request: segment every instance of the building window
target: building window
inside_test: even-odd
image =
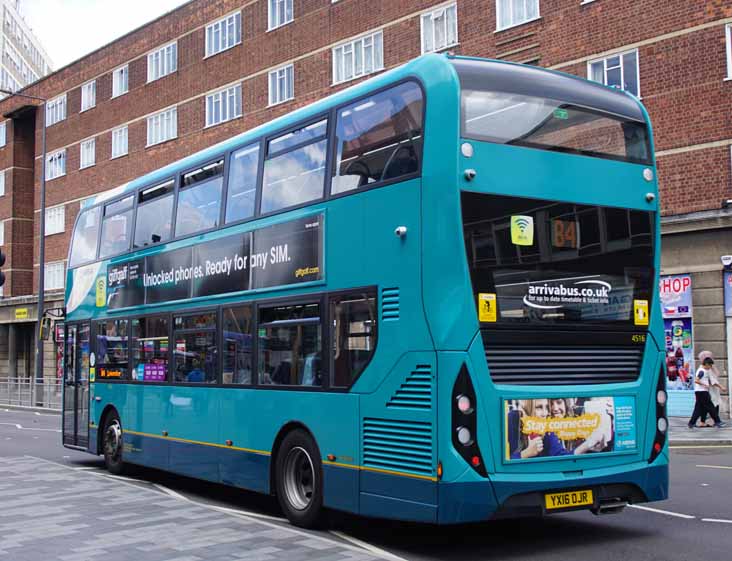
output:
[[[0,123],[0,147],[2,147],[6,145],[6,122],[2,122],[4,123]]]
[[[210,56],[231,48],[241,42],[241,11],[226,17],[206,27],[206,50],[205,55]]]
[[[268,30],[271,30],[293,21],[293,0],[268,0],[268,19],[269,25]]]
[[[113,71],[112,78],[112,98],[125,94],[129,91],[129,66],[126,65]]]
[[[333,83],[336,84],[348,81],[383,69],[383,32],[377,32],[333,48]]]
[[[84,84],[81,88],[81,112],[95,107],[96,103],[96,80]]]
[[[726,27],[726,44],[727,66],[727,78],[732,80],[732,24],[728,24]],[[4,140],[4,133],[3,138]]]
[[[269,104],[270,106],[285,102],[294,98],[294,65],[289,65],[273,71],[269,72]]]
[[[500,30],[525,23],[539,18],[539,0],[497,0],[496,6],[497,14],[497,29]]]
[[[457,44],[458,40],[457,23],[457,7],[455,3],[451,5],[444,7],[422,15],[421,20],[422,54],[426,53],[438,51]]]
[[[177,108],[174,107],[167,110],[151,116],[147,118],[147,146],[151,146],[177,137]]]
[[[6,245],[5,244],[4,240],[5,226],[5,221],[3,220],[4,221],[0,221],[0,246]]]
[[[112,131],[112,141],[111,158],[115,158],[128,154],[128,126],[123,127],[119,128]]]
[[[80,147],[80,169],[83,169],[95,165],[95,139],[93,138],[88,140],[81,142]]]
[[[624,90],[640,98],[639,79],[638,50],[634,50],[629,52],[619,54],[593,61],[588,64],[588,77],[592,80]]]
[[[177,43],[173,42],[153,52],[148,54],[148,64],[147,81],[151,82],[176,71],[177,69]]]
[[[206,126],[216,125],[236,118],[242,116],[242,88],[241,83],[206,96]]]
[[[59,206],[53,207],[46,209],[45,224],[45,229],[44,227],[45,235],[47,236],[64,232],[65,228],[65,208],[64,204]]]
[[[66,117],[66,94],[64,94],[47,102],[46,107],[46,127],[50,126],[65,119]]]
[[[44,290],[47,291],[64,289],[65,283],[65,279],[64,277],[65,269],[63,261],[45,263],[44,274]]]
[[[0,196],[4,196],[5,194],[5,171],[3,170],[4,171],[0,171]]]
[[[46,163],[46,179],[49,180],[65,175],[66,171],[66,150],[64,149],[48,155]]]

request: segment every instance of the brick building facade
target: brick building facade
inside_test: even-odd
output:
[[[449,50],[456,53],[534,64],[604,81],[639,94],[653,119],[664,220],[663,274],[691,274],[694,288],[694,330],[696,350],[711,349],[727,371],[732,320],[723,316],[721,254],[732,254],[732,187],[732,4],[727,0],[416,0],[401,2],[383,0],[194,0],[25,88],[22,93],[48,99],[47,151],[46,306],[59,305],[69,239],[80,201],[340,89],[370,73],[396,66],[428,50]],[[0,101],[0,114],[5,119],[6,142],[0,149],[0,171],[5,174],[5,194],[0,197],[0,219],[4,228],[3,249],[8,256],[4,297],[0,305],[0,355],[13,352],[8,339],[23,353],[19,338],[32,337],[35,314],[33,287],[37,286],[42,122],[36,102],[17,96]]]

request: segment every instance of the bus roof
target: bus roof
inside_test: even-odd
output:
[[[410,76],[422,77],[433,76],[447,68],[458,77],[463,87],[469,86],[480,77],[485,81],[485,69],[490,68],[491,72],[490,87],[522,94],[528,88],[536,95],[548,97],[555,95],[565,96],[558,98],[644,122],[646,117],[639,101],[624,92],[572,75],[513,62],[438,54],[426,54],[404,64],[251,129],[167,165],[126,183],[86,199],[82,203],[82,208],[87,208],[129,192],[169,179],[176,174],[204,163],[230,150],[272,134],[300,122],[324,113],[335,106],[346,103],[370,92]]]

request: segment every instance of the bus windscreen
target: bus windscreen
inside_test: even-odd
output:
[[[503,92],[462,89],[462,133],[465,138],[482,141],[576,154],[648,165],[652,165],[647,127],[644,123],[553,99]]]

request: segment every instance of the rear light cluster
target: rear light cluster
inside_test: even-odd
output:
[[[454,447],[464,460],[480,475],[488,477],[477,442],[477,402],[475,392],[467,368],[463,364],[457,378],[452,393],[452,442]]]
[[[666,390],[666,375],[662,366],[659,375],[655,394],[656,400],[656,431],[654,441],[649,460],[649,463],[652,463],[662,451],[667,439],[668,423],[666,407],[668,396]]]

